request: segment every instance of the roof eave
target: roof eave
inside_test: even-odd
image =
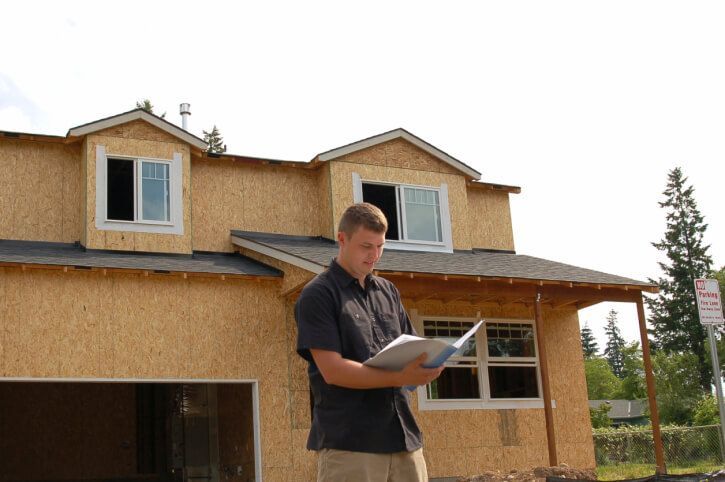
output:
[[[480,181],[478,180],[467,181],[467,186],[479,189],[487,190],[500,191],[507,192],[511,194],[521,194],[521,187],[517,186],[500,184]]]

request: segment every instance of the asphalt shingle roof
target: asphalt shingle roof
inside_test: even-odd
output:
[[[530,256],[503,252],[493,252],[480,250],[462,251],[458,250],[452,253],[406,251],[386,249],[375,269],[382,271],[405,272],[439,274],[558,281],[568,282],[651,287],[650,283]],[[233,230],[231,235],[245,239],[322,266],[327,267],[338,250],[336,242],[326,238],[295,236]]]
[[[608,414],[609,418],[616,419],[638,418],[646,415],[647,400],[627,400],[616,399],[612,400],[589,400],[589,408],[598,408],[603,404],[609,404],[611,408]]]
[[[86,250],[77,244],[27,241],[0,240],[0,263],[36,264],[93,268],[128,269],[170,272],[209,273],[213,274],[280,277],[282,273],[276,269],[244,256],[234,253],[195,253],[191,255],[148,253],[135,253],[101,250]]]

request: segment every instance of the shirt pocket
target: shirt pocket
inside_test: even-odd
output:
[[[368,359],[371,355],[372,346],[374,337],[372,325],[369,318],[365,312],[351,307],[342,312],[340,316],[340,328],[342,348],[342,357],[362,362]]]
[[[379,345],[378,351],[401,335],[400,325],[397,314],[382,312],[376,314],[376,320],[373,324],[373,330],[376,340]]]

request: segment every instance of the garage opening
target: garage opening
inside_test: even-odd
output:
[[[258,446],[255,442],[255,383],[146,383],[2,382],[0,389],[0,481],[175,481],[244,482],[258,480]]]

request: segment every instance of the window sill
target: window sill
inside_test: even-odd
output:
[[[513,399],[499,400],[429,400],[425,399],[425,392],[421,393],[419,392],[418,411],[434,411],[457,410],[488,410],[511,409],[544,409],[544,402],[542,399],[533,399],[517,400]],[[556,401],[552,399],[552,408],[556,408]]]
[[[176,224],[165,222],[141,221],[106,220],[97,220],[96,227],[99,230],[135,232],[162,234],[170,234],[183,235],[183,225],[180,223]]]
[[[409,242],[392,240],[386,240],[385,244],[385,248],[390,249],[411,251],[434,252],[438,252],[453,253],[453,249],[450,247],[442,243]]]

